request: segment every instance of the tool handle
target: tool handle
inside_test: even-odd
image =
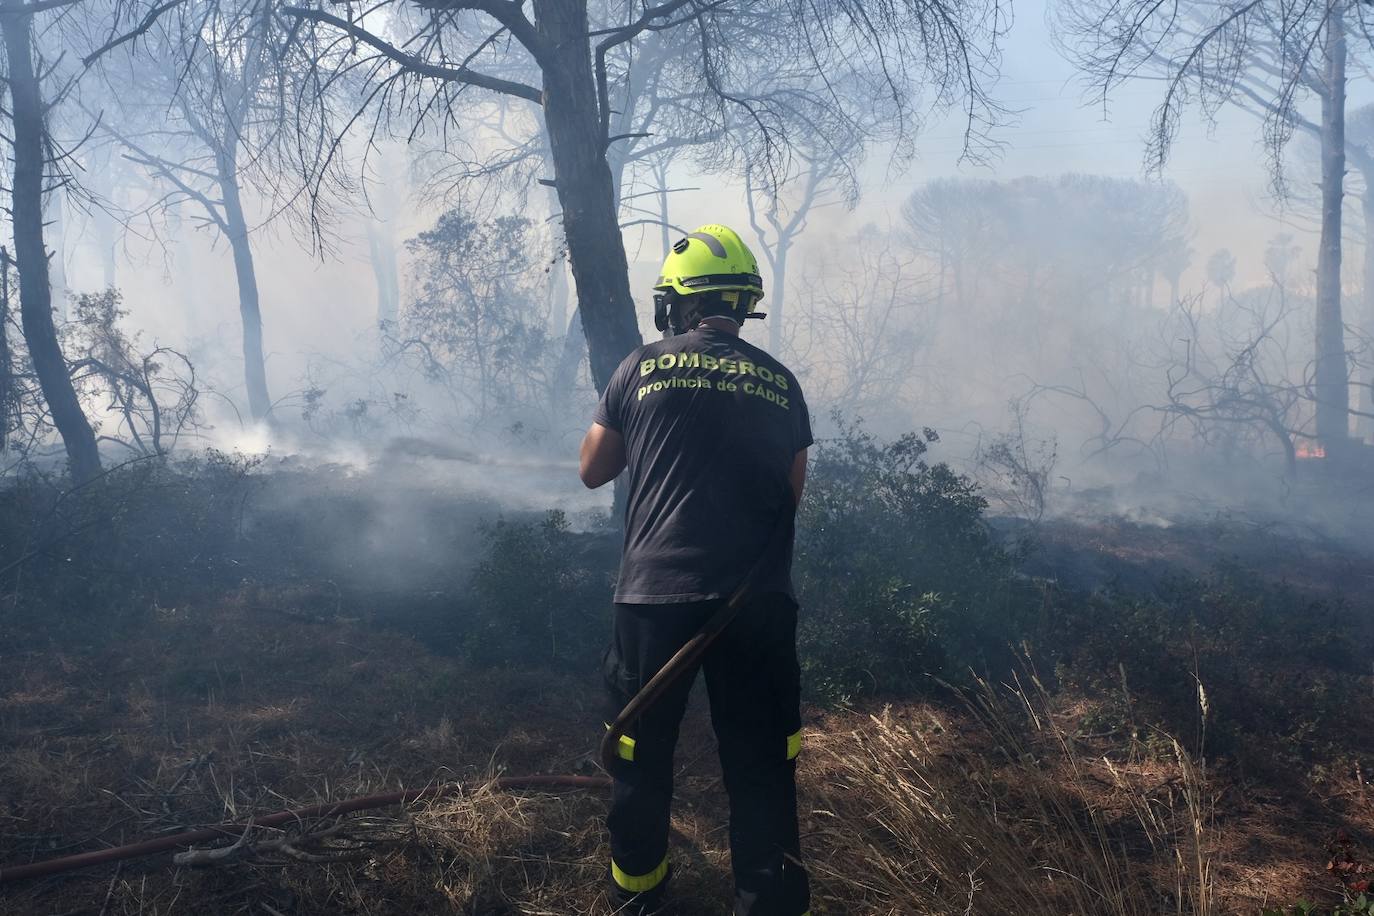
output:
[[[600,744],[599,757],[602,766],[609,774],[617,765],[620,740],[645,712],[657,703],[668,689],[688,672],[693,671],[708,649],[732,622],[753,594],[759,576],[776,549],[786,544],[794,529],[796,504],[790,500],[767,545],[744,579],[727,600],[707,621],[629,701],[607,730]]]

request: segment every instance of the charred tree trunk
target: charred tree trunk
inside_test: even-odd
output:
[[[245,378],[250,412],[255,421],[268,416],[271,406],[266,379],[259,294],[249,232],[242,206],[235,155],[232,147],[217,154],[218,177],[223,201],[225,233],[232,249],[240,307]]]
[[[1321,230],[1317,270],[1315,357],[1316,433],[1319,441],[1327,450],[1340,449],[1349,436],[1349,386],[1341,304],[1342,206],[1345,159],[1346,44],[1341,14],[1334,9],[1328,19],[1325,41],[1325,91],[1322,96],[1321,150],[1322,184]]]
[[[547,50],[542,61],[544,113],[581,320],[587,338],[592,376],[598,391],[602,391],[623,358],[642,343],[628,277],[628,264],[619,225],[616,193],[602,135],[590,46],[585,2],[566,0],[535,0],[536,26]]]
[[[95,436],[77,397],[54,327],[48,258],[44,241],[43,212],[45,153],[45,112],[32,53],[32,16],[18,0],[6,0],[0,7],[0,30],[6,50],[13,125],[12,224],[19,277],[22,326],[31,361],[54,425],[63,440],[74,481],[86,483],[101,473],[100,459]]]
[[[11,405],[15,402],[14,391],[13,363],[8,334],[11,302],[9,280],[10,257],[7,249],[0,245],[0,456],[8,450],[12,411]]]
[[[1364,156],[1357,158],[1364,180],[1364,193],[1361,199],[1364,233],[1364,243],[1362,265],[1362,285],[1363,327],[1366,334],[1374,330],[1374,159]],[[1361,414],[1374,415],[1374,368],[1369,368],[1361,381],[1359,407]],[[1374,419],[1363,415],[1357,418],[1356,424],[1360,437],[1367,439],[1374,435]]]
[[[566,239],[558,239],[557,230],[553,229],[554,256],[548,263],[546,293],[549,308],[548,327],[552,335],[564,334],[565,329],[572,329],[581,337],[580,323],[575,327],[569,323],[570,293],[567,274],[567,264]],[[547,223],[552,227],[561,214],[561,206],[557,190],[553,182],[544,182],[545,201],[548,209]],[[547,129],[542,133],[543,147],[541,152],[544,163],[552,169],[552,158]]]

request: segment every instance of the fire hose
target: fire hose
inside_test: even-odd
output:
[[[416,789],[395,791],[272,813],[243,823],[229,823],[194,829],[143,841],[24,864],[0,866],[0,883],[55,875],[78,869],[153,855],[186,846],[240,836],[253,827],[272,827],[314,819],[335,817],[354,812],[441,798],[463,792],[463,785],[452,783]],[[631,698],[605,733],[599,748],[599,761],[608,774],[618,766],[620,738],[682,677],[693,670],[714,642],[733,621],[753,593],[758,577],[772,553],[792,530],[794,513],[790,505],[762,553],[743,581],[694,636]],[[607,777],[555,774],[498,777],[489,783],[494,789],[512,791],[531,789],[608,789],[612,781]]]

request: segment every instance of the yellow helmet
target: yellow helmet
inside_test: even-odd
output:
[[[764,293],[756,258],[735,231],[722,225],[703,225],[675,243],[664,261],[655,289],[665,291],[671,289],[681,295],[720,290],[748,290],[761,299]]]
[[[743,320],[764,317],[764,313],[753,310],[759,299],[764,298],[764,280],[758,273],[758,261],[734,229],[713,224],[701,227],[674,243],[654,285],[654,322],[660,331],[682,334],[706,314],[723,314],[742,324]]]

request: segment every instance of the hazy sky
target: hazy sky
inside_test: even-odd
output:
[[[895,184],[906,190],[933,176],[956,174],[1009,178],[1027,175],[1051,176],[1075,172],[1135,178],[1144,177],[1144,152],[1151,114],[1161,98],[1162,85],[1152,82],[1125,85],[1114,92],[1105,105],[1053,47],[1044,2],[1030,0],[1016,5],[1016,21],[1006,41],[1001,79],[993,91],[999,102],[1019,114],[993,135],[1006,144],[1000,158],[986,166],[959,163],[958,123],[948,121],[933,129],[922,144],[922,158],[911,174]],[[1258,121],[1244,112],[1226,110],[1213,130],[1199,116],[1184,120],[1178,143],[1163,176],[1181,185],[1188,195],[1196,232],[1194,266],[1198,266],[1218,247],[1229,247],[1237,256],[1241,282],[1261,275],[1259,256],[1265,241],[1281,228],[1268,215],[1274,211],[1266,196],[1268,180]]]
[[[963,121],[956,113],[929,124],[917,142],[918,157],[901,175],[890,174],[888,157],[878,151],[867,162],[864,199],[855,214],[845,214],[837,206],[812,224],[811,244],[823,233],[852,231],[869,222],[885,225],[899,223],[900,205],[907,195],[931,178],[955,175],[1007,179],[1028,175],[1053,176],[1074,172],[1143,179],[1145,143],[1150,117],[1161,96],[1160,83],[1129,84],[1114,92],[1105,107],[1052,44],[1044,0],[1017,2],[1015,22],[1004,42],[1002,77],[991,94],[1013,114],[992,135],[1004,144],[1000,155],[985,163],[961,162]],[[1184,119],[1179,139],[1163,177],[1178,183],[1188,193],[1195,230],[1195,271],[1220,247],[1229,247],[1238,259],[1238,283],[1260,282],[1265,278],[1261,258],[1265,242],[1278,232],[1292,232],[1302,246],[1315,251],[1302,219],[1292,223],[1280,217],[1268,191],[1269,179],[1258,120],[1244,112],[1227,109],[1213,127],[1195,113]],[[708,190],[680,194],[674,199],[675,222],[694,225],[719,219],[745,221],[737,190],[732,194]],[[642,250],[637,236],[630,237],[631,258],[656,259],[657,230],[644,233]],[[1370,96],[1367,85],[1351,82],[1351,109]]]
[[[1128,85],[1115,94],[1105,112],[1052,46],[1043,0],[1029,0],[1016,5],[1016,21],[1005,41],[1001,80],[992,89],[997,100],[1017,113],[993,134],[1005,147],[994,161],[981,165],[960,162],[962,121],[955,115],[929,124],[917,143],[918,157],[903,174],[893,175],[884,151],[875,151],[867,163],[863,202],[853,214],[835,205],[813,219],[802,249],[871,224],[898,225],[901,203],[911,191],[932,178],[951,175],[1008,179],[1026,175],[1055,176],[1069,171],[1141,178],[1145,129],[1160,92],[1159,83]],[[1240,284],[1263,280],[1261,257],[1265,241],[1284,229],[1267,197],[1267,177],[1258,121],[1242,112],[1227,111],[1211,132],[1199,117],[1187,119],[1166,176],[1188,191],[1196,234],[1192,283],[1201,280],[1197,271],[1212,252],[1225,245],[1237,256]],[[299,363],[308,351],[343,348],[369,330],[375,317],[375,292],[364,240],[341,249],[336,260],[321,265],[281,233],[257,247],[270,361]],[[184,289],[171,289],[159,257],[121,268],[119,280],[136,323],[155,330],[159,341],[181,343],[189,333],[209,347],[237,348],[237,318],[229,253],[223,245],[210,252],[203,232],[194,234],[184,255],[194,266],[176,272]],[[673,195],[672,221],[685,227],[723,220],[748,233],[740,186],[722,186],[720,179],[674,176],[674,184],[701,188]],[[649,285],[662,255],[659,231],[655,228],[626,234],[643,327],[650,330]],[[98,267],[90,252],[69,252],[73,288],[94,289],[100,286]],[[417,202],[395,231],[404,240],[431,224],[437,213]],[[1310,253],[1316,248],[1301,221],[1287,228]],[[1352,106],[1369,97],[1368,86],[1352,85]],[[533,209],[543,208],[543,195],[532,196]]]

